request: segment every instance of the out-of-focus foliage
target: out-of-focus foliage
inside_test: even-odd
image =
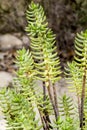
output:
[[[83,27],[86,28],[87,28],[87,21],[86,23],[87,19],[87,1],[85,0],[76,0],[77,4],[77,11],[76,12],[78,16],[78,24]]]

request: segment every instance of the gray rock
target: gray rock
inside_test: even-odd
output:
[[[7,120],[6,122],[5,117],[2,111],[1,106],[0,109],[0,130],[6,130],[7,124]]]
[[[14,36],[10,34],[6,34],[4,35],[0,35],[0,49],[2,50],[6,50],[14,48],[20,48],[23,44],[23,42],[21,40]]]
[[[24,45],[27,46],[31,45],[30,44],[29,38],[25,35],[23,37],[22,35],[22,40]]]
[[[7,72],[1,71],[0,72],[0,88],[9,86],[12,82],[13,78],[11,74]]]
[[[1,71],[0,72],[0,88],[6,87],[10,85],[10,83],[12,83],[13,78],[11,74],[7,72]],[[5,118],[1,108],[0,106],[0,130],[6,130],[7,125],[7,121],[3,118]]]
[[[1,121],[0,119],[0,130],[6,130],[6,126],[7,126],[6,122],[3,118]]]

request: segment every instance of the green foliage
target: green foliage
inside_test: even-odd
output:
[[[76,38],[75,39],[75,52],[74,61],[72,63],[68,63],[69,70],[68,68],[65,68],[67,73],[65,73],[69,76],[70,74],[71,78],[70,77],[68,78],[72,79],[71,83],[72,81],[74,85],[74,89],[72,86],[72,90],[73,88],[75,93],[76,91],[77,95],[81,96],[82,86],[83,80],[83,76],[85,72],[86,70],[87,72],[87,29],[85,32],[81,32],[81,34],[77,34]],[[87,80],[86,78],[85,84],[87,85]],[[87,76],[87,73],[84,75]]]
[[[27,16],[28,22],[28,26],[26,28],[26,32],[27,30],[31,43],[30,47],[31,49],[31,53],[34,60],[34,63],[35,69],[37,72],[36,79],[38,79],[44,82],[45,84],[45,85],[44,89],[46,89],[45,87],[47,87],[48,94],[52,104],[56,118],[57,118],[58,114],[58,107],[56,102],[57,102],[56,98],[54,99],[53,99],[55,95],[54,96],[55,91],[52,95],[50,84],[50,83],[54,84],[56,81],[60,79],[60,73],[61,75],[60,67],[59,63],[60,65],[59,59],[57,55],[55,44],[55,36],[52,31],[52,30],[48,28],[48,22],[46,22],[46,16],[44,14],[43,8],[38,4],[34,4],[33,1],[29,7],[29,9],[26,14]],[[45,98],[46,96],[46,91],[44,96]],[[56,109],[55,107],[56,105]],[[46,113],[48,113],[47,111]]]
[[[31,54],[28,49],[27,51],[26,51],[24,48],[21,50],[17,51],[17,53],[16,60],[17,58],[16,63],[18,67],[18,71],[16,72],[17,78],[16,80],[15,78],[15,84],[19,85],[21,86],[16,88],[19,89],[19,87],[21,91],[21,88],[23,92],[27,92],[27,94],[32,87],[34,83],[32,82],[34,82],[35,74],[36,73],[34,69],[34,63],[33,65],[34,62],[32,58]]]
[[[87,126],[87,86],[87,34],[87,30],[78,34],[77,35],[75,39],[75,53],[74,60],[70,63],[68,63],[66,68],[65,69],[65,73],[68,80],[72,85],[69,86],[71,92],[76,94],[77,98],[76,101],[77,104],[73,103],[73,101],[70,97],[65,95],[57,100],[56,88],[55,87],[55,82],[59,80],[60,78],[61,71],[60,70],[60,63],[57,52],[56,53],[55,40],[55,36],[52,31],[52,30],[48,28],[48,22],[46,22],[46,17],[44,14],[43,8],[38,4],[34,4],[32,1],[30,5],[29,4],[29,9],[26,14],[27,15],[28,25],[26,28],[26,30],[28,33],[31,43],[30,46],[30,51],[25,49],[19,50],[17,51],[16,62],[18,69],[16,73],[16,77],[14,80],[14,88],[10,88],[2,89],[0,92],[0,104],[2,108],[2,110],[5,115],[5,119],[7,120],[7,125],[8,123],[7,129],[12,130],[41,130],[41,128],[44,130],[50,130],[54,129],[61,130],[86,130]],[[39,79],[43,85],[39,84],[37,84]],[[55,116],[55,120],[51,119],[51,116]],[[37,116],[38,114],[38,118],[37,120]]]
[[[38,125],[39,121],[34,119],[36,118],[36,112],[34,111],[34,107],[37,107],[36,100],[36,98],[34,92],[34,82],[33,77],[34,79],[35,71],[32,69],[34,68],[33,63],[33,61],[30,53],[23,48],[23,49],[18,51],[17,54],[17,60],[16,62],[19,68],[16,74],[17,74],[17,78],[15,80],[14,84],[15,88],[14,89],[10,89],[3,91],[3,92],[0,96],[2,102],[2,106],[4,111],[2,112],[6,113],[6,119],[8,122],[8,129],[13,129],[17,130],[21,129],[26,130],[34,130],[36,128],[38,130],[40,130],[41,126],[39,127]],[[3,96],[3,101],[2,99]]]
[[[49,116],[52,112],[52,108],[49,100],[49,96],[48,98],[47,96],[45,101],[42,99],[44,98],[42,92],[40,91],[38,86],[36,86],[36,79],[35,81],[37,72],[35,69],[34,64],[34,62],[31,54],[28,49],[27,51],[23,48],[24,49],[20,50],[17,52],[16,63],[17,64],[19,68],[16,75],[17,75],[17,79],[15,81],[15,88],[16,88],[18,92],[19,90],[21,94],[30,102],[31,102],[32,106],[36,107],[36,109],[38,109],[39,114],[43,115],[44,117],[44,112],[45,110],[48,114],[49,112]],[[36,119],[36,116],[35,117]]]
[[[48,81],[52,81],[52,83],[53,83],[59,79],[61,77],[59,76],[61,72],[60,71],[60,67],[59,65],[60,63],[57,55],[56,48],[54,45],[55,43],[55,36],[52,31],[52,30],[48,28],[48,23],[46,21],[46,16],[44,14],[43,8],[38,4],[36,4],[36,5],[32,2],[30,6],[29,5],[29,10],[27,11],[28,27],[27,25],[26,30],[28,33],[29,37],[31,41],[31,50],[32,56],[35,62],[34,63],[35,67],[37,70],[37,78],[41,80],[46,81],[46,82],[48,86]]]
[[[80,124],[81,130],[84,130],[86,127],[86,121],[87,123],[86,119],[87,121],[86,117],[87,119],[86,114],[86,104],[87,104],[85,99],[87,98],[87,86],[86,88],[87,84],[87,30],[83,32],[82,31],[79,35],[77,32],[77,35],[75,39],[75,52],[74,61],[72,63],[68,63],[69,70],[68,68],[65,69],[67,73],[68,77],[70,75],[69,79],[71,79],[71,83],[72,83],[74,84],[70,87],[72,91],[73,89],[75,93],[76,91],[78,103],[78,111],[80,119]],[[84,120],[85,118],[85,122]]]
[[[79,65],[84,68],[83,69],[85,68],[83,67],[87,67],[87,30],[83,32],[82,31],[79,35],[77,32],[77,37],[75,39],[75,51],[76,55],[75,58],[77,64],[78,62],[78,66]],[[82,69],[83,68],[81,68],[81,69]]]
[[[37,129],[35,130],[40,130],[41,126],[38,126],[38,120],[35,120],[35,114],[36,116],[34,109],[34,105],[31,105],[33,104],[20,93],[18,93],[13,90],[7,89],[9,90],[3,90],[1,94],[0,92],[0,98],[2,102],[1,107],[2,105],[3,111],[4,112],[8,125],[7,129],[11,130],[15,129],[13,130],[29,130],[33,129],[31,130]],[[30,99],[31,101],[31,98]]]
[[[74,111],[73,103],[71,98],[66,96],[65,94],[61,99],[60,97],[59,107],[61,116],[65,116],[65,118],[69,117],[73,114],[72,111],[73,109]]]
[[[69,96],[63,95],[64,96],[60,98],[59,101],[59,110],[60,116],[59,116],[57,121],[55,123],[54,128],[59,128],[59,130],[80,130],[79,127],[79,120],[77,119],[79,119],[77,115],[76,114],[75,107],[73,103],[73,101]]]
[[[71,62],[73,63],[67,63],[68,67],[64,69],[66,70],[65,75],[66,73],[67,77],[66,79],[68,79],[68,83],[70,84],[72,84],[68,87],[70,92],[75,93],[79,96],[81,96],[82,86],[81,82],[82,84],[82,77],[83,73],[82,72],[77,65],[75,61]]]
[[[83,0],[76,0],[77,5],[76,3],[77,8],[76,13],[77,11],[78,19],[78,25],[79,23],[82,27],[87,28],[87,22],[86,24],[87,18],[87,12],[86,14],[87,10],[87,1],[85,0],[81,1]]]
[[[66,119],[61,119],[63,118],[59,117],[57,122],[55,122],[55,127],[53,128],[59,128],[59,130],[81,130],[79,129],[78,120],[74,120],[74,118],[67,117]]]

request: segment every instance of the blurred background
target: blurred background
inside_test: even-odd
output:
[[[87,28],[87,0],[34,0],[34,2],[39,3],[43,6],[47,19],[49,23],[49,27],[51,27],[53,31],[56,35],[56,38],[57,42],[56,42],[60,59],[62,67],[63,69],[66,63],[66,62],[72,60],[74,53],[74,38],[77,32],[79,32]],[[25,28],[27,24],[25,13],[31,0],[0,0],[0,79],[2,82],[3,83],[2,84],[6,82],[4,81],[1,80],[6,77],[6,81],[9,76],[8,81],[11,81],[12,77],[11,77],[10,73],[12,74],[14,70],[18,69],[17,68],[14,62],[16,53],[16,50],[22,48],[24,45],[27,49],[29,46],[29,44],[30,42],[25,31]]]

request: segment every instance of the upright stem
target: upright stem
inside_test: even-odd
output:
[[[80,122],[80,118],[81,108],[81,102],[78,89],[78,86],[76,86],[77,99],[78,104],[78,108],[79,120]]]
[[[45,125],[44,120],[40,111],[39,109],[39,112],[42,124],[43,128],[43,130],[46,130],[46,126]]]
[[[83,81],[82,87],[81,100],[81,106],[80,119],[80,126],[81,130],[83,130],[84,122],[83,123],[84,119],[83,121],[84,117],[84,106],[85,94],[86,80],[86,66],[84,70]]]
[[[50,130],[50,126],[48,121],[47,120],[46,116],[43,116],[44,122],[45,120],[46,129],[44,130]]]
[[[53,93],[55,106],[57,118],[58,118],[59,115],[58,106],[57,94],[56,91],[55,84],[53,84]]]
[[[47,88],[48,88],[48,93],[52,104],[55,116],[55,117],[57,121],[58,117],[55,104],[54,101],[51,91],[50,87],[51,85],[50,86],[50,82],[49,80],[49,84]]]
[[[45,82],[43,80],[43,99],[45,102],[46,98],[46,91]]]
[[[46,130],[50,130],[48,129],[52,128],[50,125],[51,122],[47,111],[44,111],[44,116],[43,117],[45,122],[46,128]],[[46,89],[45,82],[43,82],[43,99],[45,102],[46,98]],[[45,107],[44,104],[43,107]]]
[[[79,95],[77,95],[78,103],[78,109],[79,115],[79,119],[80,121],[80,117],[81,107]]]

